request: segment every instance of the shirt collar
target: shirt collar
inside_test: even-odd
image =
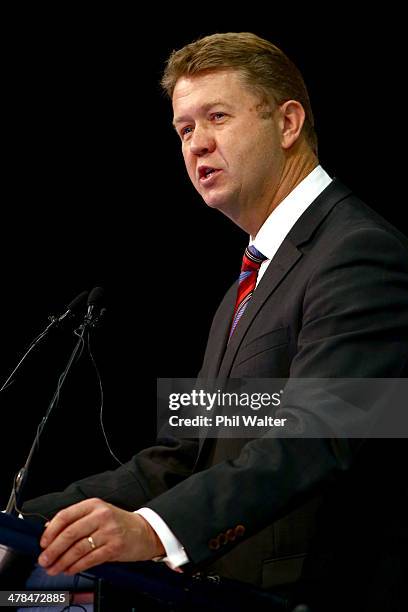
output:
[[[332,180],[319,164],[315,169],[300,182],[279,204],[268,217],[261,227],[254,240],[251,236],[250,243],[269,259],[272,259],[282,243],[284,239],[303,213],[318,196],[332,181]]]

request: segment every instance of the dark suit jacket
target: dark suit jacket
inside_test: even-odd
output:
[[[296,584],[308,593],[331,591],[339,602],[345,586],[367,593],[391,563],[401,567],[399,513],[406,502],[405,477],[400,455],[407,452],[405,440],[338,441],[327,439],[264,438],[255,440],[208,440],[198,449],[196,440],[172,440],[143,451],[122,468],[76,482],[64,491],[26,502],[25,510],[52,514],[62,507],[93,495],[130,510],[145,504],[160,514],[183,544],[194,566],[206,566],[224,575],[267,587]],[[214,318],[200,376],[207,378],[269,377],[274,378],[368,378],[405,377],[408,363],[408,243],[406,238],[335,179],[309,207],[288,234],[260,282],[229,344],[226,344],[237,288],[236,283],[226,294]],[[388,599],[397,586],[386,586],[384,598]]]

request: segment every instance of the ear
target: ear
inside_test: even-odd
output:
[[[290,149],[298,139],[304,123],[305,117],[305,112],[303,106],[298,101],[290,100],[285,102],[279,107],[280,115],[281,143],[283,149]]]

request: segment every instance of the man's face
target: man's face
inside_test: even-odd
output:
[[[193,77],[182,77],[177,81],[173,95],[174,124],[182,142],[182,151],[190,179],[208,206],[218,209],[238,223],[247,215],[249,210],[267,210],[278,188],[282,173],[284,157],[280,142],[279,114],[277,109],[266,118],[260,114],[260,99],[244,85],[236,70],[223,70],[199,74]]]

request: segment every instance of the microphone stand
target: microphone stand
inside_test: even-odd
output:
[[[83,344],[85,331],[96,322],[93,317],[87,314],[82,324],[78,329],[79,333],[75,332],[78,336],[78,340],[70,356],[66,366],[58,382],[57,388],[53,396],[45,414],[38,427],[36,435],[29,452],[24,465],[15,476],[11,493],[6,507],[5,512],[14,515],[18,515],[24,486],[27,479],[28,472],[33,456],[38,445],[40,436],[46,424],[50,414],[58,401],[61,389],[80,348]],[[51,323],[49,327],[54,323]]]

